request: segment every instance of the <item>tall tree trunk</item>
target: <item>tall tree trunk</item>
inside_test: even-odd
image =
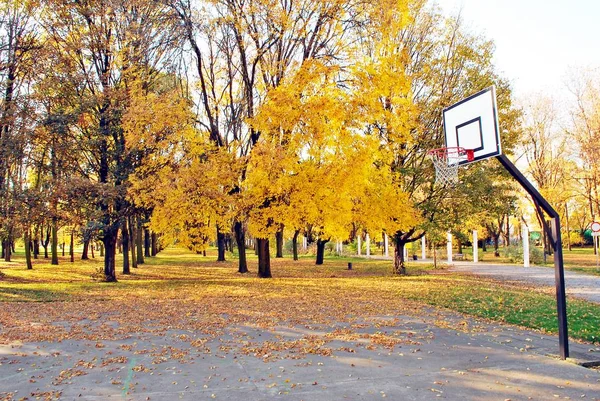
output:
[[[33,259],[37,259],[39,258],[40,248],[40,239],[39,234],[40,226],[36,226],[34,233],[33,244]]]
[[[117,282],[115,266],[116,264],[116,250],[117,236],[118,230],[115,228],[106,229],[102,241],[104,245],[105,254],[104,263],[104,273],[106,282]]]
[[[283,248],[284,238],[283,225],[280,225],[280,230],[276,232],[276,258],[283,258]]]
[[[394,274],[406,275],[406,268],[404,256],[404,248],[406,244],[401,233],[396,233],[393,237],[395,246],[394,259]]]
[[[156,256],[158,252],[157,247],[158,249],[158,241],[157,234],[153,232],[151,234],[151,256],[154,257]]]
[[[74,263],[74,231],[75,230],[71,229],[70,238],[70,262]]]
[[[150,250],[151,246],[150,231],[148,228],[145,228],[144,231],[144,256],[147,257],[151,257],[151,253]]]
[[[294,235],[292,240],[293,256],[293,260],[296,261],[299,259],[298,256],[298,237],[300,232],[299,230],[295,230]]]
[[[101,242],[99,247],[100,255],[98,256],[102,257],[105,257],[105,249],[104,244],[105,243]]]
[[[221,232],[220,228],[218,226],[217,228],[217,238],[218,256],[217,261],[220,262],[224,262],[226,261],[225,256],[226,251],[225,240],[225,234]]]
[[[57,219],[53,217],[52,222],[51,232],[52,237],[51,242],[51,257],[52,255],[51,264],[53,265],[57,265],[59,264],[58,257],[58,243],[57,230],[58,232],[57,225]]]
[[[95,245],[96,244],[92,243],[91,242],[90,247],[92,259],[96,258],[95,257],[94,252]]]
[[[263,278],[271,278],[270,257],[269,243],[269,239],[263,238],[257,238],[256,240],[258,255],[258,277]]]
[[[499,257],[500,256],[499,251],[499,247],[500,231],[496,233],[493,233],[494,245],[494,255],[495,257]]]
[[[32,264],[31,251],[31,234],[29,229],[28,227],[25,231],[24,241],[25,243],[25,249],[26,265],[28,270],[34,269],[33,268]]]
[[[145,263],[143,251],[144,251],[143,246],[143,228],[141,218],[139,215],[137,219],[136,241],[137,259],[137,263],[138,265],[143,264]]]
[[[317,244],[316,264],[317,265],[322,265],[324,262],[324,258],[325,246],[328,241],[329,243],[329,239],[325,240],[317,239],[316,246]]]
[[[234,226],[234,230],[235,236],[238,252],[238,273],[247,273],[248,271],[246,255],[245,240],[245,236],[243,228],[243,224],[240,222],[235,222]]]
[[[89,258],[88,254],[90,245],[90,240],[88,239],[84,239],[81,260],[88,260]]]
[[[457,243],[457,252],[460,254],[464,253],[463,252],[463,245],[461,240],[457,235],[456,239]]]
[[[123,249],[123,274],[130,274],[129,248],[129,234],[128,219],[123,217],[122,222],[122,228],[121,232]]]
[[[4,252],[4,259],[6,262],[10,262],[11,260],[13,242],[12,237],[12,233],[9,232],[9,233],[6,240],[6,244]]]
[[[61,250],[62,250],[62,256],[64,257],[65,255],[66,245],[63,239]]]
[[[44,258],[47,259],[49,258],[48,247],[48,246],[50,243],[50,237],[51,229],[49,224],[46,229],[46,234],[45,238],[42,243],[42,245],[44,249]],[[42,229],[42,239],[43,237],[43,227]]]
[[[130,216],[128,221],[129,227],[129,246],[131,254],[131,265],[133,268],[137,268],[136,245],[136,231],[135,218],[131,216]]]

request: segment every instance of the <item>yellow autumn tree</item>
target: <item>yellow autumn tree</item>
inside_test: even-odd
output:
[[[317,241],[317,264],[322,264],[325,244],[331,240],[347,240],[357,219],[374,232],[398,229],[404,222],[414,224],[415,216],[406,196],[402,195],[393,183],[393,177],[383,158],[379,139],[365,134],[360,130],[361,115],[352,99],[352,94],[339,84],[339,70],[314,60],[303,64],[296,75],[269,93],[269,98],[253,121],[254,127],[262,132],[263,138],[260,148],[256,148],[252,158],[252,168],[248,177],[249,190],[268,201],[251,215],[251,230],[257,230],[258,226],[272,228],[258,235],[270,235],[278,224],[284,224],[296,231],[309,229]],[[356,213],[362,208],[365,218]]]

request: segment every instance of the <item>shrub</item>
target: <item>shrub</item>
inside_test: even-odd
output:
[[[503,256],[510,260],[513,263],[524,263],[523,253],[523,249],[522,245],[515,245],[504,248],[503,252]],[[531,242],[529,249],[529,255],[530,263],[535,264],[544,264],[544,259],[543,250],[536,247]]]

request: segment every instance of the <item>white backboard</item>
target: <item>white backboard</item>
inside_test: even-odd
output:
[[[474,161],[480,160],[501,154],[500,135],[497,114],[495,87],[490,87],[475,94],[443,110],[445,141],[445,147],[461,147],[465,149],[474,151]],[[464,159],[460,164],[465,164],[470,162]]]

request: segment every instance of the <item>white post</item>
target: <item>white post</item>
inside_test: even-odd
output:
[[[385,232],[384,237],[384,242],[385,256],[388,257],[389,257],[389,239],[387,234]]]
[[[523,245],[523,249],[524,267],[529,267],[530,265],[529,248],[529,231],[527,226],[523,225],[522,229]]]
[[[405,244],[404,249],[404,260],[407,261],[408,261],[408,249],[407,244]]]
[[[370,256],[370,237],[368,233],[366,235],[366,256]]]
[[[477,230],[473,230],[473,238],[472,242],[473,248],[473,262],[477,263],[478,261],[478,235]]]
[[[303,250],[306,251],[307,249],[307,237],[305,236],[303,236]]]
[[[422,259],[425,260],[426,258],[426,240],[425,236],[423,236],[421,241]]]
[[[448,231],[447,236],[447,259],[448,263],[452,263],[452,235],[450,231]]]
[[[359,235],[357,238],[357,246],[358,256],[361,256],[362,250],[361,236]]]

